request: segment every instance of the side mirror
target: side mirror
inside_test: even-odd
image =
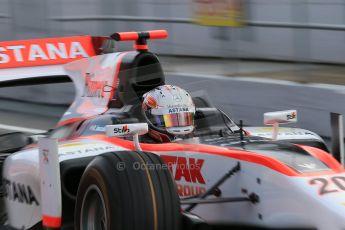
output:
[[[282,124],[293,123],[297,122],[297,110],[285,110],[287,111],[282,111],[270,112],[264,113],[264,124],[267,125],[272,125],[273,127],[272,135],[272,139],[276,140],[277,138],[278,133],[279,129],[279,124]]]
[[[32,144],[33,142],[32,138],[27,134],[20,132],[12,132],[14,133],[9,133],[1,135],[0,136],[0,141],[1,145],[0,148],[0,152],[14,152],[19,150],[29,144]]]
[[[120,137],[133,136],[133,141],[135,146],[138,151],[142,151],[139,141],[139,135],[143,135],[147,133],[148,131],[148,124],[146,123],[133,123],[129,124],[108,125],[106,127],[106,135],[109,137]]]

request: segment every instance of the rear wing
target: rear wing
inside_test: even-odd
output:
[[[72,80],[76,90],[75,99],[58,124],[59,126],[105,113],[109,108],[109,103],[113,100],[120,105],[133,97],[137,99],[141,92],[151,90],[155,84],[161,84],[161,80],[164,79],[163,73],[157,57],[148,51],[147,39],[162,39],[167,38],[168,34],[166,30],[155,30],[153,31],[114,33],[110,38],[106,37],[78,36],[61,38],[38,39],[22,41],[0,42],[0,87],[63,82]],[[135,51],[115,52],[113,51],[115,41],[135,41]],[[156,81],[148,80],[139,82],[146,76],[155,77]],[[139,66],[140,70],[134,71]],[[117,91],[119,85],[121,90]],[[157,67],[153,68],[150,64]]]
[[[106,37],[82,36],[72,36],[71,37],[51,38],[26,40],[10,41],[0,42],[0,87],[28,84],[36,84],[53,83],[71,81],[68,77],[62,65],[73,61],[106,53],[113,50],[115,42],[113,39]]]

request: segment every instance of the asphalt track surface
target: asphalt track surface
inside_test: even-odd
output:
[[[28,113],[18,112],[10,110],[4,110],[0,109],[0,134],[3,134],[18,131],[26,132],[31,133],[37,133],[41,130],[48,130],[54,127],[58,121],[58,117],[49,116],[32,113]],[[16,106],[18,106],[18,103],[12,103]]]
[[[341,114],[345,114],[345,86],[321,84],[304,84],[287,81],[281,81],[266,79],[261,79],[238,77],[227,77],[203,75],[185,74],[170,74],[167,79],[172,82],[185,88],[193,94],[203,94],[211,100],[214,105],[227,113],[237,123],[241,118],[245,125],[254,126],[263,126],[263,113],[267,112],[294,109],[298,110],[298,123],[291,126],[308,129],[317,133],[322,136],[330,137],[331,133],[330,124],[330,112],[335,112]]]

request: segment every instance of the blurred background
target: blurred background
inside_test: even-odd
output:
[[[345,0],[163,0],[0,0],[0,41],[87,34],[108,36],[115,32],[124,31],[140,31],[154,29],[166,29],[170,33],[167,40],[150,42],[151,51],[158,54],[166,71],[168,82],[179,85],[193,92],[206,94],[214,103],[232,116],[235,121],[242,119],[246,125],[262,125],[262,112],[289,109],[297,109],[299,113],[299,127],[310,129],[325,137],[330,137],[329,112],[344,114],[345,85]],[[0,108],[3,112],[0,116],[0,123],[8,123],[26,127],[49,129],[73,99],[73,86],[69,84],[60,84],[53,86],[41,86],[0,89]],[[132,43],[117,45],[117,50],[131,49]],[[43,117],[36,124],[37,116]],[[18,120],[13,111],[19,114]],[[22,118],[23,114],[30,117]]]
[[[345,33],[345,0],[300,0],[296,1],[282,0],[44,0],[0,0],[0,40],[6,40],[75,35],[79,34],[108,35],[118,31],[138,31],[150,29],[163,28],[169,30],[170,36],[167,41],[158,43],[154,49],[157,53],[172,55],[258,59],[331,63],[343,64],[345,60]],[[204,25],[196,24],[196,22],[203,23]]]

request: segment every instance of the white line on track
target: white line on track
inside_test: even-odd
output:
[[[45,130],[29,128],[22,127],[9,125],[1,124],[0,125],[0,129],[3,129],[11,131],[25,132],[30,133],[37,134],[41,133],[45,133],[47,131]]]
[[[322,83],[300,83],[292,81],[287,80],[263,78],[257,78],[249,76],[233,77],[217,75],[199,74],[192,73],[174,72],[165,72],[168,74],[183,77],[201,78],[212,79],[221,80],[251,82],[282,85],[295,86],[309,87],[316,88],[326,89],[340,91],[344,91],[345,93],[345,86],[343,85],[328,84]]]

